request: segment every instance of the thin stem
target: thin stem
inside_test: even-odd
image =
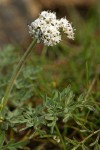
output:
[[[33,47],[34,47],[36,43],[36,39],[34,39],[31,44],[30,44],[28,48],[24,54],[19,62],[13,75],[12,76],[12,77],[8,85],[3,98],[2,99],[1,104],[1,108],[0,112],[1,114],[8,100],[9,95],[13,87],[14,83],[20,72],[27,58],[31,52]]]
[[[89,71],[88,62],[86,62],[86,82],[87,88],[88,90],[89,82]]]
[[[47,47],[45,45],[44,48],[43,48],[41,56],[44,58],[46,54],[47,50]]]
[[[84,143],[91,137],[99,132],[100,132],[100,129],[92,133],[81,142],[79,142],[83,144]]]
[[[66,150],[66,146],[61,134],[57,125],[56,123],[55,127],[58,134],[58,136],[59,136],[63,146],[63,150]]]
[[[93,80],[89,88],[85,97],[85,101],[86,101],[90,93],[91,92],[94,85],[96,81],[97,77],[97,75]]]

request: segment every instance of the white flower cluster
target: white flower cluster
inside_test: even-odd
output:
[[[39,42],[43,41],[45,45],[51,46],[55,45],[61,41],[61,31],[62,31],[67,34],[67,37],[71,39],[74,39],[74,34],[73,29],[71,25],[67,19],[66,18],[56,19],[56,14],[48,11],[43,11],[39,16],[39,18],[35,20],[35,21],[30,24],[32,25],[28,25],[29,29],[29,31],[30,35],[36,38],[38,43],[41,43]]]

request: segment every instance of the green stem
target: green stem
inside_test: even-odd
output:
[[[44,48],[43,48],[41,56],[44,58],[46,54],[47,50],[47,47],[45,45]]]
[[[97,130],[92,133],[81,142],[80,143],[84,144],[88,139],[99,132],[100,132],[100,128],[99,130]]]
[[[89,82],[89,71],[88,62],[86,62],[86,82],[87,88],[88,90]]]
[[[55,127],[59,137],[61,141],[63,146],[63,150],[66,150],[66,146],[61,134],[57,125],[57,123]]]
[[[2,112],[8,100],[9,95],[13,87],[14,83],[20,72],[27,58],[31,52],[33,47],[34,47],[36,43],[36,39],[34,39],[31,44],[30,44],[28,48],[24,54],[19,62],[15,71],[14,74],[13,74],[11,79],[9,83],[5,92],[4,97],[3,96],[0,106],[1,104],[1,108],[0,112],[2,115]]]

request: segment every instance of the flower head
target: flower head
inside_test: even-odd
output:
[[[29,31],[30,35],[36,38],[38,43],[41,43],[39,42],[43,41],[45,45],[51,46],[55,45],[61,41],[61,30],[65,33],[66,33],[68,38],[73,39],[74,39],[74,34],[72,26],[66,18],[61,18],[60,20],[56,19],[56,13],[53,13],[48,11],[44,11],[42,12],[41,12],[38,19],[37,19],[29,25]]]
[[[61,18],[59,21],[59,27],[64,31],[62,32],[66,33],[68,38],[70,39],[74,39],[74,32],[72,26],[66,18]]]

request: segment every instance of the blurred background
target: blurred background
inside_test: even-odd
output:
[[[75,34],[75,40],[68,40],[64,34],[63,39],[57,46],[43,48],[43,44],[39,44],[35,47],[33,52],[26,61],[24,66],[18,78],[15,82],[13,89],[10,95],[7,107],[7,114],[9,119],[6,124],[6,118],[2,126],[3,132],[5,128],[7,134],[6,138],[5,143],[13,139],[18,141],[24,139],[28,137],[32,137],[32,138],[27,146],[27,149],[34,149],[54,150],[58,150],[58,142],[56,146],[48,137],[47,140],[42,141],[41,138],[38,142],[38,137],[34,136],[33,138],[33,127],[25,130],[21,129],[26,127],[18,122],[17,121],[18,116],[14,114],[21,111],[24,106],[30,106],[34,107],[43,102],[43,98],[50,96],[52,99],[52,94],[55,90],[64,91],[62,90],[71,84],[71,88],[75,94],[75,102],[80,93],[86,92],[85,101],[89,95],[89,101],[92,102],[95,109],[93,112],[87,109],[81,109],[73,111],[72,109],[73,101],[71,105],[67,105],[72,107],[68,109],[70,115],[72,110],[74,114],[73,116],[69,115],[68,118],[70,118],[68,123],[64,125],[60,119],[57,122],[62,133],[70,139],[76,139],[75,140],[76,147],[77,145],[76,141],[78,141],[78,145],[87,137],[92,133],[100,128],[100,107],[99,109],[100,103],[100,0],[0,0],[0,101],[5,93],[6,88],[12,75],[12,72],[15,71],[16,66],[30,43],[31,43],[32,39],[28,32],[28,25],[38,17],[40,12],[44,10],[48,10],[55,11],[58,18],[65,17],[71,22],[72,22],[72,26],[76,29]],[[100,148],[93,148],[92,146],[98,142],[98,137],[90,135],[91,139],[86,143],[91,146],[90,150],[94,149],[99,150]],[[46,129],[47,133],[49,133],[49,127],[48,130],[45,126],[41,129]],[[66,142],[71,145],[73,142],[70,140]],[[7,127],[10,122],[11,122],[10,128]],[[16,129],[12,130],[12,127],[17,127]],[[36,121],[37,126],[39,121]],[[82,147],[85,149],[82,142]],[[69,150],[71,149],[69,145]],[[93,142],[92,144],[89,142]],[[48,147],[50,144],[50,148]],[[75,147],[72,149],[76,149]],[[68,102],[69,104],[69,97]]]
[[[96,26],[91,29],[95,28],[95,33],[93,33],[96,38],[98,38],[100,34],[99,23],[98,24],[99,19],[97,15],[97,13],[100,13],[100,5],[99,7],[100,1],[98,0],[19,0],[21,1],[15,0],[0,0],[0,47],[4,46],[6,44],[15,44],[19,45],[20,44],[25,45],[26,41],[30,41],[31,38],[29,37],[27,24],[30,24],[34,19],[38,17],[39,13],[44,10],[48,10],[55,11],[57,14],[57,18],[66,16],[73,24],[76,29],[78,30],[76,37],[77,40],[77,35],[79,39],[78,31],[79,32],[81,36],[82,28],[82,26],[85,26],[85,21],[91,19],[91,15],[95,17],[93,19],[92,21],[96,22],[95,25],[97,24],[97,28]],[[87,29],[87,30],[89,34],[88,27]]]

